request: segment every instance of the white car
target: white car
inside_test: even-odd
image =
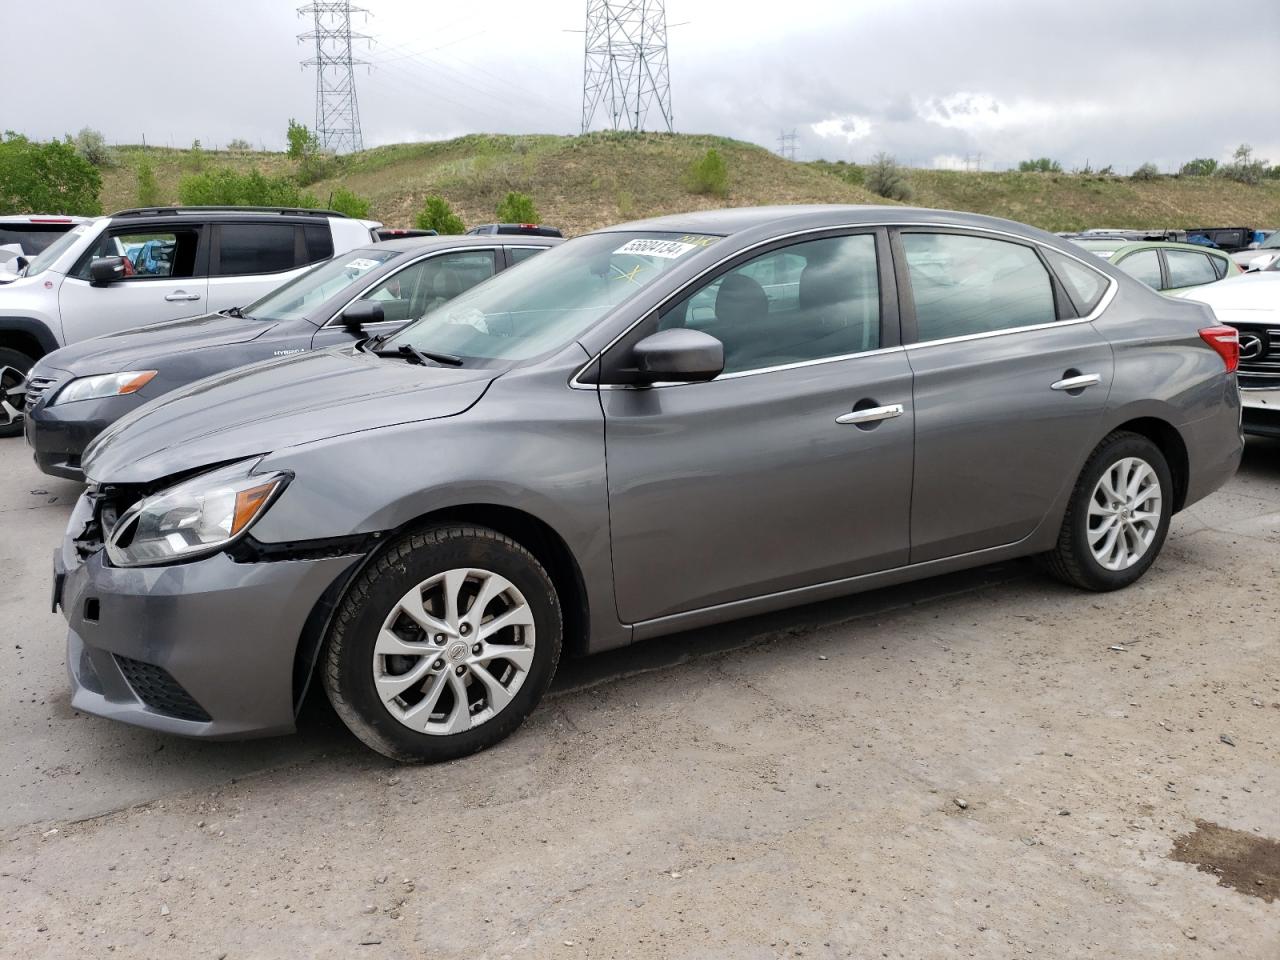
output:
[[[380,223],[349,218],[329,211],[288,208],[161,208],[129,210],[75,224],[32,259],[15,279],[0,285],[0,437],[21,432],[15,411],[21,409],[24,375],[40,356],[80,340],[155,323],[210,314],[251,302],[302,273],[310,265],[375,241]]]
[[[34,215],[0,215],[0,283],[11,281],[19,274],[25,261],[32,259],[62,235],[88,218],[73,216],[32,214]]]
[[[1231,254],[1232,259],[1248,271],[1258,271],[1265,270],[1280,261],[1280,229],[1273,232],[1258,246]]]
[[[1201,287],[1192,288],[1177,295],[1210,305],[1220,322],[1236,328],[1239,332],[1240,352],[1238,378],[1243,406],[1243,423],[1246,434],[1280,437],[1280,261],[1267,270],[1246,274]]]

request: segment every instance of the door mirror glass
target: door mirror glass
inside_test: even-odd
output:
[[[352,304],[345,309],[341,318],[344,326],[351,331],[359,331],[364,325],[382,323],[385,318],[383,305],[379,302],[367,300],[361,300]]]
[[[90,266],[90,279],[93,286],[105,286],[128,275],[126,258],[121,256],[108,256],[93,260]]]
[[[712,380],[721,373],[724,367],[724,348],[721,341],[703,332],[689,329],[670,329],[657,332],[639,341],[632,349],[640,383],[649,384],[660,382],[700,382]]]

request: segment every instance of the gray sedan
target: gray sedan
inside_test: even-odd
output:
[[[401,760],[453,759],[495,743],[515,730],[545,692],[562,654],[597,651],[706,624],[1020,556],[1041,555],[1052,574],[1085,590],[1121,589],[1144,575],[1161,550],[1172,514],[1219,488],[1235,471],[1242,452],[1236,336],[1200,304],[1169,299],[1054,236],[1007,221],[940,211],[865,207],[780,207],[695,213],[621,225],[578,238],[470,290],[370,349],[334,348],[242,368],[177,390],[116,422],[85,454],[88,485],[56,559],[55,597],[70,623],[67,657],[77,709],[173,733],[223,738],[289,732],[310,683],[319,682],[352,732],[376,751]]]

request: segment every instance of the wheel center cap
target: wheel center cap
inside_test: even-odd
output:
[[[470,648],[464,641],[456,641],[449,645],[446,651],[446,655],[449,661],[454,663],[458,663],[465,660]]]

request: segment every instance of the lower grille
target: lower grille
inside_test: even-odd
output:
[[[180,719],[199,722],[209,722],[212,718],[169,673],[161,667],[115,654],[115,659],[122,673],[134,692],[143,703],[157,711]]]
[[[56,382],[53,378],[37,377],[32,377],[27,380],[26,389],[26,409],[30,410],[36,405],[47,390]]]

